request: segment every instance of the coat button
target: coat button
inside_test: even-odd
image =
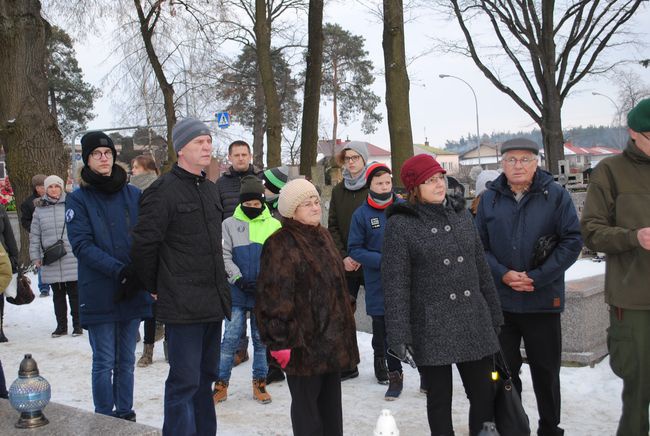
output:
[[[455,293],[451,293],[450,295],[450,299],[453,300],[455,300],[457,298]]]
[[[460,263],[462,263],[464,260],[463,256],[458,256],[457,261]]]
[[[451,230],[451,226],[449,225],[445,225],[444,230],[445,228],[445,231],[449,232]]]
[[[443,261],[444,265],[449,266],[451,262],[450,261],[449,259],[444,259]]]
[[[436,229],[435,227],[431,229],[431,231],[434,235],[435,234],[438,232],[437,227]]]
[[[471,294],[470,290],[465,290],[464,292],[464,296],[469,297]]]

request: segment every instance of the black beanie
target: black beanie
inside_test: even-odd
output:
[[[116,159],[117,155],[114,144],[111,138],[102,131],[93,131],[87,133],[81,138],[82,154],[82,158],[84,165],[87,165],[89,157],[93,150],[99,147],[109,147],[112,151],[114,160]]]
[[[258,200],[264,203],[264,186],[261,180],[255,176],[251,175],[247,175],[241,179],[240,196],[240,203],[251,200]]]

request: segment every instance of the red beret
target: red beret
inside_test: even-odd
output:
[[[410,191],[427,180],[434,175],[438,173],[446,174],[446,172],[432,156],[427,154],[418,154],[406,160],[401,169],[400,177],[405,188]]]

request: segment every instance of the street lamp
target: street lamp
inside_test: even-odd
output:
[[[477,97],[475,92],[473,88],[468,82],[461,78],[453,75],[439,74],[439,78],[453,78],[459,80],[467,85],[470,89],[473,95],[475,102],[476,125],[477,137],[478,164],[481,166],[481,158],[480,141],[479,118],[478,106]]]
[[[616,109],[618,122],[618,126],[619,132],[622,127],[622,112],[620,107],[612,98],[607,95],[598,92],[592,91],[592,95],[596,96],[600,96],[605,98],[609,100],[613,105]],[[621,140],[618,145],[620,149],[620,144],[623,142]],[[617,139],[616,137],[615,140]]]

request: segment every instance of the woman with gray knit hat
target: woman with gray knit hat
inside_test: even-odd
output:
[[[270,348],[271,354],[285,370],[292,399],[291,416],[294,436],[315,435],[343,436],[341,396],[341,372],[357,366],[359,360],[354,319],[349,295],[346,290],[343,264],[330,233],[320,225],[321,215],[320,197],[314,185],[303,179],[296,179],[287,183],[280,192],[278,209],[284,218],[282,227],[266,240],[262,252],[257,287],[255,314],[262,341]]]
[[[427,392],[427,415],[432,435],[454,435],[451,409],[452,401],[452,364],[456,365],[470,402],[469,425],[471,435],[477,435],[481,430],[483,422],[494,421],[494,388],[490,376],[493,366],[493,354],[498,351],[497,330],[503,322],[500,304],[481,242],[471,216],[462,203],[447,198],[446,172],[431,155],[417,155],[405,161],[400,175],[408,194],[408,202],[397,204],[389,211],[382,252],[381,277],[385,292],[385,318],[389,351],[402,360],[414,360],[422,374]]]
[[[77,260],[73,253],[71,245],[68,239],[65,218],[65,206],[66,196],[63,179],[55,175],[51,175],[44,180],[45,194],[37,202],[33,216],[29,235],[30,241],[30,254],[31,260],[40,271],[45,282],[50,284],[53,291],[53,302],[57,325],[55,331],[51,334],[53,338],[68,334],[68,326],[66,294],[69,302],[73,326],[72,336],[78,336],[83,333],[79,319],[79,303],[77,285]],[[60,258],[50,262],[44,254],[47,249],[59,241],[63,241],[65,254]]]
[[[348,252],[348,238],[353,212],[363,204],[367,197],[368,193],[365,174],[368,164],[368,153],[366,143],[358,141],[347,142],[337,156],[337,161],[343,168],[343,180],[333,188],[329,207],[328,228],[340,255],[345,271],[347,289],[355,301],[360,287],[364,282],[361,264],[351,257]],[[342,373],[342,380],[353,378],[360,375],[356,367]],[[386,373],[380,376],[383,381],[389,380]],[[377,349],[375,354],[380,354],[384,350]]]

